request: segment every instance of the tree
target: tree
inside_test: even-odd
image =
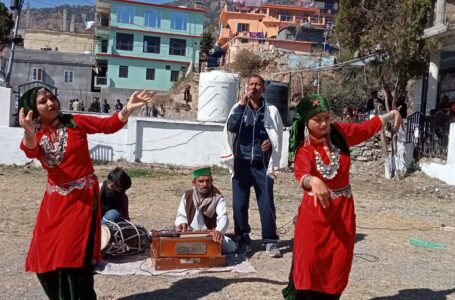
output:
[[[4,3],[0,3],[0,49],[2,49],[10,43],[10,37],[9,39],[10,32],[14,25],[14,23],[12,17]]]
[[[423,75],[428,67],[428,60],[430,49],[434,47],[434,41],[423,38],[424,30],[432,12],[432,0],[340,0],[340,10],[337,20],[337,36],[344,52],[350,54],[357,53],[361,56],[369,54],[377,54],[376,58],[367,68],[370,80],[376,80],[384,92],[386,109],[389,110],[395,107],[395,102],[403,96],[406,100],[408,80]],[[389,162],[384,130],[381,132],[382,148],[386,169],[389,165]],[[395,171],[392,166],[388,174],[393,177]]]
[[[427,69],[430,50],[434,45],[433,40],[423,39],[423,33],[432,11],[432,5],[431,0],[340,0],[340,9],[337,19],[337,36],[343,51],[353,54],[365,55],[375,53],[380,54],[374,62],[368,67],[369,77],[377,81],[386,96],[386,106],[390,111],[389,102],[394,108],[397,98],[406,97],[406,89],[408,81],[413,78],[423,75]]]
[[[200,48],[201,52],[207,55],[208,55],[209,51],[213,48],[214,40],[211,32],[209,31],[207,31],[202,34],[201,44],[200,42]]]

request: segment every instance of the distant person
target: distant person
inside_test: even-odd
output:
[[[399,112],[402,118],[405,119],[407,116],[407,109],[406,98],[404,97],[400,97],[396,103],[396,108]]]
[[[370,117],[371,118],[374,116],[381,114],[384,110],[385,112],[384,105],[384,101],[378,97],[378,91],[375,90],[371,92],[371,98],[368,100],[367,105],[367,110]]]
[[[90,106],[89,111],[92,112],[99,112],[101,111],[99,99],[98,97],[94,97],[94,98]]]
[[[70,99],[68,105],[68,109],[69,111],[73,111],[74,107],[73,109],[73,104],[74,100],[72,99]]]
[[[121,99],[117,99],[117,104],[116,102],[114,109],[115,107],[116,112],[120,112],[122,110],[123,106],[123,105],[120,100]]]
[[[150,109],[150,116],[153,117],[158,117],[159,112],[155,105],[155,104],[152,103],[152,105]]]
[[[75,99],[73,103],[73,111],[81,111],[81,108],[80,104],[79,99]]]
[[[147,104],[145,105],[141,108],[141,110],[140,115],[144,117],[148,117],[150,114],[150,109]]]
[[[190,104],[188,103],[192,101],[191,96],[191,91],[190,93],[191,88],[191,85],[187,85],[184,91],[184,100],[187,106],[188,105]]]
[[[166,113],[166,108],[165,110],[164,104],[160,104],[158,114],[159,117],[164,117]]]
[[[111,110],[109,103],[108,105],[107,99],[104,99],[103,102],[102,108],[102,112],[107,114],[110,113],[110,108]]]
[[[80,101],[80,109],[81,111],[85,111],[85,108],[83,100],[81,103]]]

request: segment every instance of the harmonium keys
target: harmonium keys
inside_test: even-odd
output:
[[[156,270],[186,269],[214,267],[223,266],[225,261],[225,257],[221,255],[222,244],[216,243],[213,239],[210,231],[177,232],[173,231],[158,231],[154,230],[151,232],[152,238],[152,244],[150,248],[152,262]]]

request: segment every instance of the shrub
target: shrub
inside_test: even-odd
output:
[[[244,77],[257,72],[261,66],[261,57],[258,55],[246,49],[241,49],[238,53],[232,67],[234,71],[240,74],[240,76]]]

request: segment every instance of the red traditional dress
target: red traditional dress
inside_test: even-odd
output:
[[[93,258],[99,260],[101,256],[100,247],[100,222],[101,212],[99,200],[99,186],[89,153],[87,134],[102,133],[113,133],[121,129],[126,124],[120,121],[118,115],[114,114],[113,116],[106,118],[82,115],[74,115],[74,121],[73,126],[62,126],[53,129],[56,135],[41,127],[36,134],[37,146],[33,149],[28,149],[22,142],[20,146],[28,158],[37,158],[48,173],[48,182],[38,215],[25,267],[26,271],[40,273],[48,272],[61,268],[81,268],[84,263],[94,209],[97,209],[96,218],[96,228]]]
[[[329,294],[341,294],[347,285],[353,257],[356,229],[354,205],[349,179],[350,159],[349,155],[345,154],[333,145],[331,160],[322,146],[310,141],[301,146],[296,152],[295,161],[295,176],[298,181],[307,174],[320,178],[331,190],[331,198],[329,207],[324,209],[319,203],[315,208],[313,195],[310,190],[306,189],[299,209],[297,221],[295,228],[294,244],[293,279],[296,290],[310,290],[322,292]],[[367,140],[381,129],[382,123],[379,116],[360,124],[348,123],[335,123],[334,125],[344,138],[348,146],[353,146]],[[323,177],[323,166],[329,166],[330,161],[338,160],[338,172],[326,172]]]

